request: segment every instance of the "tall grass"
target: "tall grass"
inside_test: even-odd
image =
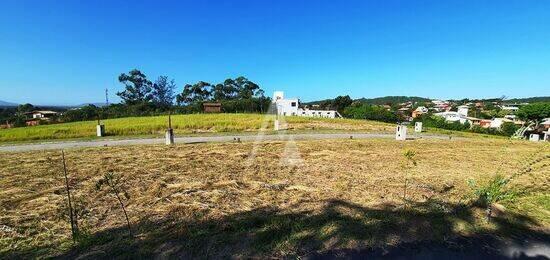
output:
[[[177,134],[234,132],[257,131],[262,127],[264,121],[268,127],[273,127],[274,116],[258,114],[235,114],[226,113],[222,114],[196,114],[172,115],[172,127]],[[80,138],[93,138],[96,134],[96,121],[77,122],[8,129],[0,130],[0,142]],[[106,135],[111,136],[154,135],[160,135],[166,130],[168,123],[168,116],[152,116],[150,117],[132,117],[102,120],[106,127]],[[289,117],[286,121],[295,129],[341,129],[386,130],[387,124],[362,120]]]

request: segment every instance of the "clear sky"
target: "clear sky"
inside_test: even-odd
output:
[[[116,80],[119,74],[137,67],[153,80],[163,74],[175,79],[180,92],[184,84],[201,80],[214,83],[242,75],[257,83],[269,93],[282,89],[286,94],[308,101],[348,94],[354,98],[393,95],[413,95],[437,98],[488,97],[521,97],[550,95],[550,1],[525,0],[511,1],[446,1],[439,0],[429,1],[332,1],[235,0],[219,1],[106,1],[1,0],[0,5],[0,100],[41,104],[77,104],[85,102],[104,102],[104,88],[109,88],[111,100],[116,101],[115,92],[123,88]]]

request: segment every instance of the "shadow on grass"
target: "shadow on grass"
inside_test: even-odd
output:
[[[527,247],[536,242],[547,245],[550,237],[547,233],[530,230],[529,225],[535,224],[531,218],[510,214],[505,218],[495,219],[494,229],[475,228],[472,236],[462,237],[455,230],[460,223],[476,223],[475,208],[435,201],[412,204],[406,207],[398,207],[394,205],[385,205],[375,208],[367,208],[340,200],[329,200],[321,210],[312,211],[306,210],[294,212],[282,211],[276,208],[262,208],[214,219],[210,219],[200,212],[187,212],[183,209],[176,209],[160,220],[145,220],[134,224],[133,229],[138,235],[134,238],[129,238],[125,227],[94,233],[70,251],[57,257],[62,258],[147,258],[151,257],[168,258],[208,258],[291,257],[304,256],[321,259],[338,257],[355,258],[460,259],[465,258],[488,259],[499,258],[503,259],[530,258],[525,253],[502,250],[511,247]],[[41,249],[36,249],[32,252],[18,252],[8,257],[35,257]],[[308,208],[304,205],[295,205],[295,209]]]

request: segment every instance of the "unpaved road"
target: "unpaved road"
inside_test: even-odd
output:
[[[261,135],[263,134],[252,135],[248,134],[240,135],[206,136],[184,137],[175,138],[175,144],[182,144],[216,142],[231,142],[240,139],[240,141],[274,141],[297,140],[310,140],[333,139],[349,139],[350,137],[358,139],[383,138],[395,138],[394,134],[368,133],[318,133],[296,134],[275,134]],[[145,139],[109,139],[86,141],[61,141],[14,145],[8,145],[0,146],[0,152],[17,152],[43,150],[68,149],[74,148],[93,147],[118,146],[125,145],[138,145],[161,144],[165,142],[165,138],[147,138]],[[410,138],[449,139],[449,136],[439,135],[431,135],[421,134],[423,135],[410,136]]]

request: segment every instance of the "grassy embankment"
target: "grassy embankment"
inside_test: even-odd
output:
[[[156,256],[188,258],[298,256],[333,249],[384,247],[420,241],[446,241],[452,237],[490,235],[505,238],[515,236],[538,236],[548,240],[550,228],[550,147],[546,144],[493,139],[425,140],[403,142],[388,140],[345,140],[299,141],[295,150],[284,142],[203,144],[164,146],[159,145],[93,148],[68,151],[67,158],[75,206],[78,210],[79,227],[85,235],[73,248],[70,236],[60,154],[56,151],[8,153],[0,155],[0,258],[50,256],[126,257],[133,258]],[[496,174],[510,175],[523,167],[525,159],[539,158],[529,173],[513,180],[510,187],[517,193],[514,201],[502,202],[507,210],[492,222],[486,222],[483,209],[472,204],[472,191],[466,181],[471,178],[482,184]],[[123,215],[117,201],[105,191],[96,190],[95,183],[109,170],[121,177],[129,197],[126,203],[135,238],[128,237]],[[403,152],[409,149],[416,150],[417,167],[405,168]],[[410,176],[407,199],[403,199],[404,176]],[[285,154],[293,156],[293,164],[286,164]],[[256,146],[255,160],[249,156]]]
[[[264,126],[268,130],[272,130],[274,117],[258,114],[192,114],[188,115],[172,115],[172,125],[176,134],[218,133],[241,132],[250,132],[257,131]],[[77,122],[0,130],[0,142],[15,142],[22,141],[85,138],[95,138],[97,121]],[[393,125],[384,123],[362,120],[340,119],[307,118],[301,117],[285,117],[289,128],[296,131],[327,130],[383,132],[389,132],[393,131]],[[151,117],[134,117],[102,120],[106,127],[106,134],[113,137],[122,136],[161,136],[167,128],[168,116],[155,116]]]

